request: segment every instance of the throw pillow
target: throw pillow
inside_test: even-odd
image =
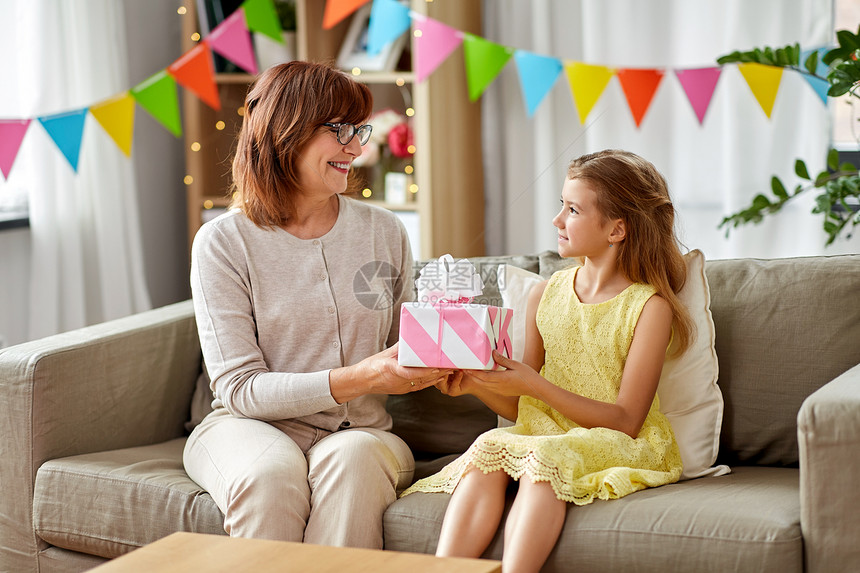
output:
[[[701,251],[694,250],[684,256],[687,266],[687,282],[678,295],[689,311],[695,327],[694,337],[688,350],[680,356],[666,359],[658,387],[661,410],[669,420],[675,433],[684,466],[680,480],[711,475],[722,475],[730,471],[727,466],[713,466],[717,457],[723,410],[723,397],[717,385],[718,364],[715,349],[715,330],[709,306],[710,296],[704,269],[704,257]],[[526,300],[530,287],[544,279],[540,276],[505,264],[505,280],[500,282],[500,290],[505,306],[514,309],[513,355],[519,360],[523,352]],[[500,425],[507,425],[507,421],[500,419]],[[518,315],[522,323],[517,322]]]
[[[729,466],[713,466],[717,458],[724,404],[722,395],[717,385],[718,363],[715,348],[715,328],[710,309],[710,293],[704,269],[705,260],[702,251],[694,250],[685,255],[687,266],[687,282],[677,295],[688,309],[695,327],[694,336],[688,349],[680,356],[668,358],[664,364],[658,388],[661,410],[669,420],[675,433],[684,466],[681,480],[710,475],[723,475],[730,472]]]
[[[527,300],[531,288],[545,280],[539,275],[509,264],[503,264],[498,266],[498,283],[499,291],[502,297],[502,306],[514,310],[511,326],[512,356],[517,361],[522,361],[524,350]]]

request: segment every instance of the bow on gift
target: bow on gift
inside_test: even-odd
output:
[[[421,270],[418,278],[415,282],[418,293],[418,301],[428,303],[435,304],[439,301],[444,301],[458,303],[469,303],[473,298],[482,294],[484,285],[483,281],[473,265],[466,258],[456,261],[449,253],[434,261],[428,262]]]

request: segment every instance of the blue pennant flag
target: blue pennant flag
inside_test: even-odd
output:
[[[76,173],[83,134],[85,120],[88,108],[82,109],[49,116],[38,117],[38,119],[70,164]]]
[[[383,47],[396,39],[410,28],[411,20],[408,7],[395,0],[374,0],[372,5],[369,23],[367,50],[370,55],[379,54]]]
[[[529,52],[518,50],[514,55],[520,77],[520,81],[528,112],[528,116],[532,116],[538,106],[553,86],[563,69],[562,62],[558,59]]]
[[[815,74],[825,78],[829,72],[829,67],[822,62],[822,57],[831,49],[827,47],[819,47],[821,48],[806,50],[801,52],[799,64],[801,69],[805,70],[804,64],[811,53],[817,51],[818,53],[818,62]],[[827,104],[827,93],[830,86],[829,82],[818,77],[814,77],[803,73],[802,76],[809,84],[825,104]]]

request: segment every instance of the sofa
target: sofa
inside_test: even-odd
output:
[[[701,477],[638,492],[621,499],[569,507],[561,538],[546,563],[544,571],[611,572],[730,571],[827,573],[860,571],[860,498],[855,487],[860,460],[860,254],[768,260],[713,260],[704,264],[709,290],[721,402],[717,463],[731,467],[728,475]],[[208,400],[192,306],[188,301],[0,350],[0,572],[80,572],[179,530],[223,535],[222,515],[209,495],[183,472],[182,451],[189,428],[205,411]],[[450,398],[433,388],[388,400],[395,431],[408,442],[416,457],[416,479],[430,474],[465,449],[478,434],[500,423],[496,416],[473,397]],[[433,553],[449,495],[415,494],[396,500],[384,517],[385,550]],[[547,252],[534,255],[472,258],[483,273],[505,263],[546,278],[565,263],[555,253]],[[501,529],[484,554],[491,559],[502,557]],[[488,279],[484,295],[488,302],[500,301],[498,288]]]

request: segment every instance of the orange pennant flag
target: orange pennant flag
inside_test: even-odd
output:
[[[617,74],[630,109],[637,127],[639,126],[652,101],[658,87],[664,75],[663,71],[655,69],[618,69]]]
[[[125,91],[119,95],[89,107],[89,111],[127,157],[130,157],[133,137],[134,113],[134,99],[129,92]]]
[[[370,0],[327,0],[324,13],[322,25],[323,29],[331,29],[342,20],[354,12],[360,7],[367,3]]]
[[[178,59],[167,68],[168,73],[182,86],[192,91],[203,101],[213,109],[220,110],[221,106],[218,91],[214,79],[214,67],[210,48],[206,42],[201,42]]]
[[[783,71],[783,67],[763,65],[756,63],[739,63],[738,68],[767,117],[770,118],[775,100],[781,81]]]
[[[579,116],[581,124],[585,124],[587,117],[614,74],[613,70],[604,66],[592,65],[579,62],[565,62],[565,69]]]

